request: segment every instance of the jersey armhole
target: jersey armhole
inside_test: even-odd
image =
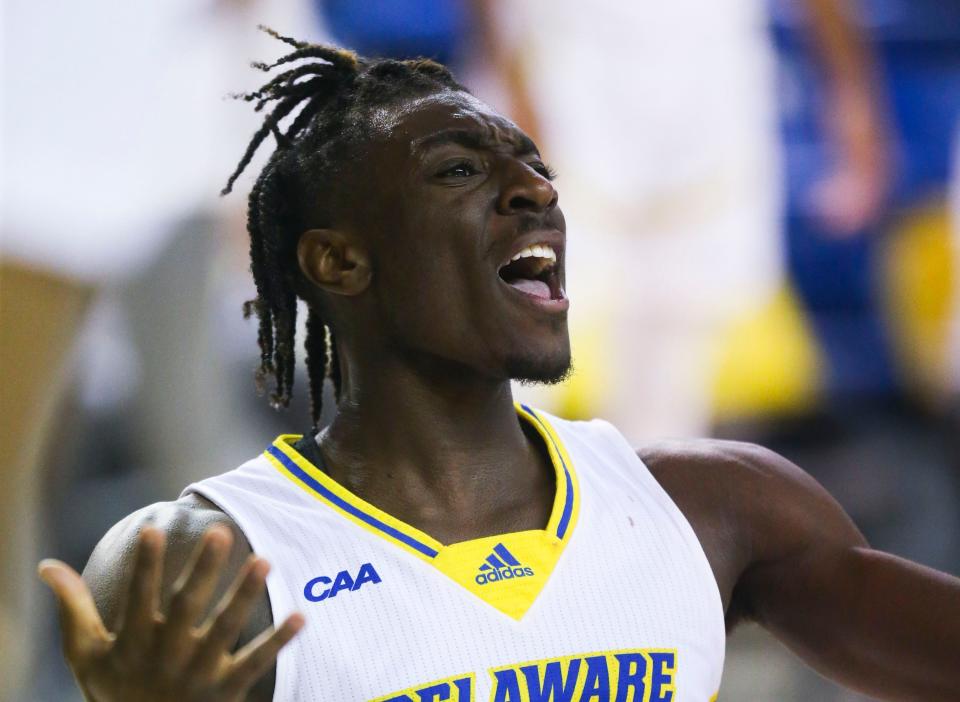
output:
[[[207,481],[192,484],[183,490],[183,495],[193,493],[208,500],[233,520],[250,544],[253,553],[263,556],[266,550],[261,548],[262,544],[258,535],[264,527],[255,516],[243,514],[241,510],[232,508],[230,499]],[[288,594],[289,590],[284,585],[278,568],[271,568],[266,579],[266,585],[273,626],[281,622],[296,609]],[[287,656],[283,654],[289,649],[285,648],[281,651],[276,660],[276,670],[273,699],[277,701],[279,691],[289,689],[287,681],[288,671]]]
[[[689,521],[671,496],[663,487],[624,436],[611,424],[604,420],[596,419],[590,422],[623,457],[627,464],[635,469],[635,474],[648,490],[659,498],[659,501],[689,545],[703,575],[711,583],[710,592],[714,595],[715,611],[719,612],[718,633],[720,650],[724,652],[725,659],[726,625],[722,596],[717,580],[701,542]],[[717,688],[719,689],[723,670],[723,661],[717,673]]]

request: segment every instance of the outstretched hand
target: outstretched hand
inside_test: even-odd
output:
[[[206,531],[174,585],[167,615],[161,615],[159,608],[165,537],[160,530],[148,526],[139,534],[133,571],[116,632],[108,631],[97,610],[89,588],[77,572],[62,562],[47,559],[39,565],[39,575],[57,596],[65,656],[85,696],[92,702],[139,700],[145,702],[236,702],[242,700],[255,682],[271,668],[279,652],[305,624],[301,614],[293,614],[273,630],[267,630],[236,653],[231,653],[257,599],[262,596],[269,563],[251,555],[222,599],[202,624],[196,625],[210,603],[232,544],[232,535],[227,527],[215,526]]]

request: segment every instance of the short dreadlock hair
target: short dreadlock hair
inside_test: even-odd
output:
[[[256,298],[244,304],[245,318],[255,313],[259,320],[258,337],[261,358],[255,375],[260,390],[271,375],[275,386],[270,394],[271,405],[277,408],[288,406],[294,381],[298,267],[296,253],[299,235],[308,228],[329,226],[331,194],[335,196],[340,174],[356,146],[371,135],[370,119],[375,109],[412,98],[448,90],[466,91],[443,65],[428,59],[369,59],[340,48],[302,42],[261,26],[262,30],[295,49],[271,64],[253,62],[252,66],[265,72],[288,66],[257,90],[233,96],[255,104],[255,111],[272,106],[221,193],[226,196],[259,147],[272,133],[277,147],[258,176],[249,196],[247,222],[250,244],[251,268],[257,291]],[[329,376],[339,401],[342,374],[332,328],[317,305],[308,304],[305,349],[314,430],[321,419],[323,382]]]

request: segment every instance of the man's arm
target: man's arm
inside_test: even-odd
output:
[[[296,633],[303,621],[295,615],[272,633],[260,634],[271,626],[271,612],[264,586],[267,563],[255,556],[238,526],[215,506],[194,495],[174,502],[154,504],[127,517],[110,530],[94,550],[81,579],[63,564],[41,565],[41,574],[54,589],[61,607],[65,652],[88,700],[128,699],[134,689],[144,699],[141,687],[150,691],[150,699],[203,700],[269,700],[273,698],[275,653]]]
[[[216,525],[225,526],[232,534],[232,544],[222,568],[223,574],[203,615],[208,615],[252,553],[249,542],[234,521],[210,502],[196,495],[190,495],[176,501],[156,503],[143,508],[123,519],[108,531],[94,549],[83,571],[83,578],[87,582],[104,623],[112,631],[119,623],[120,608],[134,567],[138,536],[144,527],[152,526],[161,530],[167,537],[161,580],[161,611],[167,612],[175,581],[207,530]],[[264,592],[243,630],[247,641],[273,623],[268,598]]]
[[[737,585],[748,613],[823,674],[851,687],[881,699],[943,701],[960,699],[960,579],[869,548],[863,538],[834,526],[847,516],[817,483],[789,461],[769,451],[753,450],[749,457],[760,477],[755,486],[763,504],[744,506],[741,511],[745,526],[753,536],[756,552]]]
[[[937,702],[960,699],[960,579],[870,548],[836,501],[812,478],[789,461],[763,448],[729,442],[705,442],[698,444],[663,446],[639,452],[653,472],[685,513],[704,544],[721,586],[737,614],[756,620],[821,673],[849,687],[884,700]]]

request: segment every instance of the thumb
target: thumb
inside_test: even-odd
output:
[[[75,667],[81,665],[89,656],[102,650],[109,645],[111,637],[103,624],[87,584],[75,570],[63,562],[47,558],[38,565],[39,578],[52,589],[57,601],[63,638],[64,652],[69,662]]]

